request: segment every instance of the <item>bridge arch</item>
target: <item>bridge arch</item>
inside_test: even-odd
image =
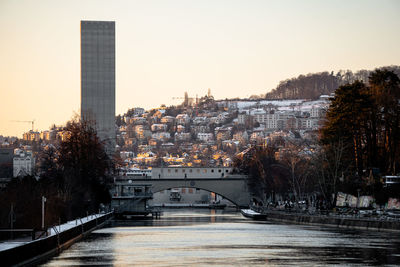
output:
[[[250,197],[248,192],[246,180],[244,179],[151,179],[153,193],[172,188],[196,188],[204,190],[209,192],[213,192],[220,195],[233,203],[238,206],[245,206],[249,205],[250,201]]]
[[[162,179],[139,179],[131,180],[130,183],[132,185],[151,185],[151,190],[153,193],[174,188],[196,188],[211,192],[218,194],[240,207],[247,207],[250,203],[250,195],[248,191],[247,183],[247,179],[243,178],[228,178],[192,179],[166,179],[160,178]]]
[[[227,197],[218,192],[216,192],[212,190],[204,188],[200,188],[195,186],[194,187],[190,186],[186,187],[187,186],[182,186],[178,187],[174,187],[162,189],[160,189],[157,191],[152,190],[153,194],[156,193],[160,193],[158,192],[169,190],[175,188],[191,188],[203,190],[211,193],[215,193],[221,196],[225,199],[226,199],[234,204],[234,205],[239,206],[240,206],[240,203],[235,203],[235,201],[230,199]]]

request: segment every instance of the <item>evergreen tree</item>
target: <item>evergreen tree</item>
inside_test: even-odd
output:
[[[366,123],[372,104],[370,96],[364,83],[357,81],[356,82],[339,87],[336,92],[326,116],[326,123],[322,131],[322,136],[321,140],[324,145],[336,146],[340,142],[344,142],[346,148],[343,159],[349,163],[351,167],[350,170],[355,174],[361,175],[363,170],[363,155],[364,145],[363,147],[365,133]]]

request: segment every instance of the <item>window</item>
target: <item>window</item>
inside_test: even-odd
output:
[[[221,170],[221,169],[219,169],[218,171],[220,174]]]
[[[197,173],[200,173],[200,169],[197,169]]]
[[[203,173],[207,173],[207,169],[203,169]]]
[[[186,193],[186,188],[182,188],[181,191],[182,193]]]
[[[189,172],[192,173],[192,169],[190,169]]]
[[[228,173],[228,169],[227,168],[226,173]]]
[[[172,172],[171,171],[171,169],[168,169],[168,173]]]
[[[176,174],[178,171],[178,169],[175,169]]]
[[[185,169],[182,169],[182,173],[185,173]]]
[[[189,188],[188,191],[189,194],[193,194],[193,188]]]

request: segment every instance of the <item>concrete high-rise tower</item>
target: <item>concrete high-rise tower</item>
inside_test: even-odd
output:
[[[92,123],[94,125],[101,140],[106,143],[106,149],[108,154],[114,153],[116,139],[115,124],[115,22],[111,21],[81,21],[81,118]]]

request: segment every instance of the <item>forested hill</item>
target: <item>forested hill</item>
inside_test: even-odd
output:
[[[332,72],[327,72],[313,73],[305,75],[301,75],[296,78],[288,79],[280,82],[278,86],[270,92],[266,94],[266,99],[316,99],[321,95],[325,94],[328,95],[336,90],[339,86],[359,80],[368,83],[368,77],[373,70],[361,70],[354,73],[350,70],[344,71],[342,70],[336,73]],[[388,69],[394,71],[400,78],[400,66],[379,67],[378,69]]]

